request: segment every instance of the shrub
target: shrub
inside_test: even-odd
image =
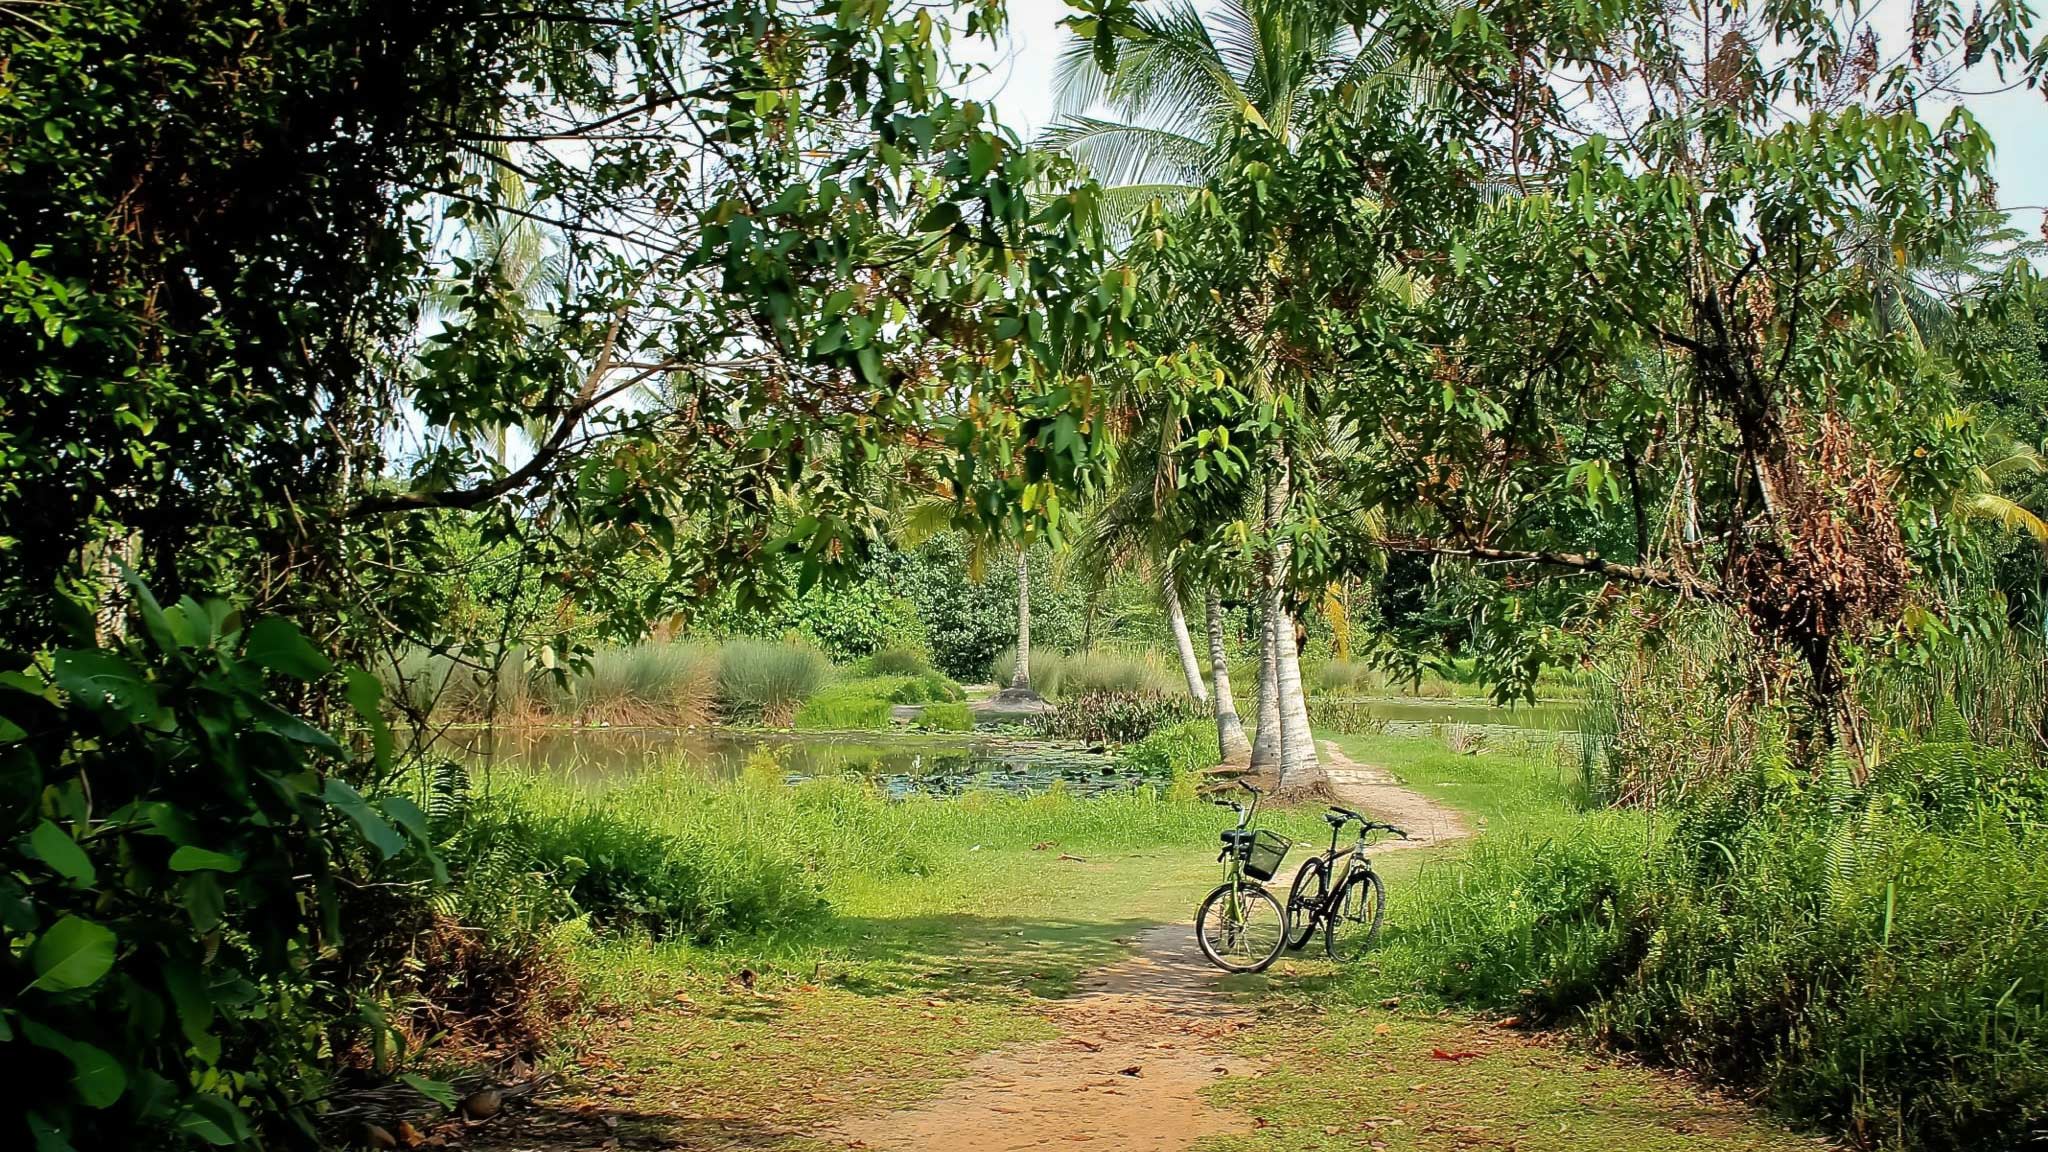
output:
[[[833,685],[807,700],[796,712],[793,725],[800,729],[847,730],[884,729],[890,725],[893,706],[891,697],[883,694],[889,683],[863,680]]]
[[[817,883],[796,854],[798,841],[780,839],[740,818],[734,806],[713,804],[711,786],[639,784],[616,788],[599,797],[527,782],[473,808],[449,853],[459,865],[506,860],[546,885],[541,910],[556,919],[579,914],[601,929],[642,931],[658,938],[681,938],[703,942],[811,923],[825,910]],[[477,869],[485,877],[499,869]]]
[[[966,703],[928,703],[921,712],[917,721],[921,727],[942,731],[971,731],[974,725],[972,713]]]
[[[1542,1020],[1582,1021],[1616,1044],[1753,1089],[1777,1108],[1869,1144],[1918,1148],[2019,1147],[2048,1114],[2048,872],[2037,833],[1984,812],[1927,818],[1917,802],[1879,789],[1855,794],[1821,784],[1796,792],[1745,781],[1694,798],[1660,837],[1640,814],[1604,813],[1513,838],[1490,833],[1472,848],[1467,865],[1424,877],[1386,967],[1441,995]]]
[[[864,674],[870,676],[921,676],[934,671],[925,653],[917,649],[899,646],[881,649],[861,663]]]
[[[1318,732],[1340,734],[1367,734],[1385,731],[1385,721],[1374,715],[1371,702],[1312,696],[1307,701],[1307,710],[1311,728]]]
[[[831,665],[818,650],[797,644],[741,639],[728,642],[719,653],[716,694],[725,720],[782,725],[789,723],[800,703],[817,691],[831,675]]]
[[[1162,727],[1131,746],[1119,757],[1121,763],[1148,776],[1171,780],[1189,778],[1218,764],[1222,758],[1214,720],[1202,719],[1184,721]]]
[[[1128,743],[1142,739],[1163,725],[1199,719],[1209,715],[1206,707],[1184,695],[1171,695],[1141,691],[1094,691],[1062,699],[1041,721],[1041,729],[1049,738],[1097,743]]]
[[[366,891],[429,885],[425,817],[406,801],[364,799],[343,775],[373,776],[373,765],[348,765],[337,742],[266,695],[265,682],[298,681],[300,691],[343,686],[328,661],[283,619],[244,620],[225,602],[186,599],[165,610],[138,585],[135,626],[111,647],[92,647],[92,619],[82,608],[77,647],[13,667],[0,691],[0,780],[0,976],[7,988],[0,1042],[8,1146],[85,1149],[271,1145],[310,1130],[310,1104],[322,1095],[322,1042],[352,1043],[363,1027],[353,1008],[360,985],[334,980],[329,950],[363,930],[351,901]],[[390,751],[374,678],[352,670],[346,688],[373,746]]]

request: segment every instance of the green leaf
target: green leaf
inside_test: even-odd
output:
[[[96,870],[88,855],[71,835],[50,820],[42,820],[29,835],[28,846],[31,855],[48,865],[58,873],[79,886],[90,887],[97,881]]]
[[[16,723],[3,716],[0,716],[0,742],[10,742],[22,740],[27,736],[27,732]]]
[[[402,1081],[444,1108],[453,1111],[457,1106],[458,1100],[452,1086],[448,1083],[406,1073],[399,1076]]]
[[[98,982],[113,967],[116,951],[116,936],[110,929],[93,921],[74,916],[66,916],[55,923],[38,938],[29,955],[37,977],[30,987],[55,992],[87,988]]]
[[[244,654],[246,659],[268,669],[304,681],[312,681],[328,675],[333,671],[332,663],[309,643],[294,623],[282,617],[269,617],[259,621],[249,629]]]
[[[208,871],[227,872],[238,872],[243,864],[238,857],[189,845],[175,849],[168,862],[172,870],[182,872]]]
[[[354,711],[371,730],[375,764],[380,769],[388,767],[393,747],[392,732],[381,710],[383,685],[375,676],[359,666],[350,665],[346,670],[347,685],[346,698]]]
[[[221,1047],[220,1040],[210,1032],[215,1016],[215,1009],[201,973],[194,965],[184,962],[166,963],[163,973],[166,986],[178,1015],[181,1028],[187,1040],[204,1060],[210,1064],[218,1061]]]
[[[130,721],[138,723],[151,717],[157,711],[155,690],[139,672],[114,653],[96,649],[76,649],[59,652],[52,663],[55,682],[81,707],[114,712]]]
[[[328,778],[321,796],[325,801],[345,814],[358,826],[367,841],[388,860],[404,848],[404,839],[354,788],[338,778]]]

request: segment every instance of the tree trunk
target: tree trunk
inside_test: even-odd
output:
[[[1029,575],[1027,549],[1019,546],[1016,559],[1018,590],[1018,624],[1015,666],[1009,687],[1011,692],[1028,693],[1032,691],[1030,671],[1030,628]]]
[[[1274,579],[1272,550],[1267,546],[1255,556],[1254,573],[1258,591],[1260,634],[1259,679],[1250,765],[1251,770],[1270,785],[1276,782],[1281,772],[1282,736],[1277,677],[1278,655],[1273,598]],[[1260,522],[1269,539],[1273,521],[1272,475],[1261,476]]]
[[[1213,586],[1206,592],[1206,617],[1213,687],[1213,708],[1223,764],[1244,765],[1250,762],[1252,750],[1236,710],[1225,644],[1223,613],[1220,593]]]
[[[1292,548],[1278,535],[1291,499],[1289,464],[1279,444],[1269,449],[1269,475],[1265,500],[1265,526],[1270,543],[1264,565],[1266,614],[1275,683],[1275,713],[1278,750],[1278,790],[1284,794],[1308,789],[1321,780],[1320,766],[1308,720],[1295,632],[1286,597],[1286,577]],[[1265,719],[1262,699],[1261,727]]]
[[[1162,594],[1188,690],[1192,698],[1204,704],[1208,703],[1208,694],[1204,686],[1198,658],[1189,631],[1180,599],[1170,569],[1164,569],[1162,576]]]

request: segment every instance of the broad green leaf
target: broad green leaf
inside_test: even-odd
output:
[[[31,854],[73,883],[90,888],[97,880],[96,870],[89,856],[71,835],[52,821],[42,820],[29,835],[28,844]]]
[[[267,669],[305,681],[312,681],[330,674],[333,670],[331,662],[309,643],[294,623],[282,617],[266,617],[250,627],[244,651],[245,658]]]
[[[347,685],[346,698],[358,717],[370,728],[375,763],[379,769],[387,768],[392,754],[393,740],[390,728],[381,710],[383,684],[373,675],[361,667],[352,665],[346,669]]]
[[[322,798],[349,817],[359,828],[367,841],[388,860],[404,848],[404,839],[354,788],[338,778],[329,778],[322,792]]]
[[[31,964],[37,975],[32,987],[54,992],[85,988],[97,983],[113,966],[116,953],[116,936],[111,930],[96,922],[74,916],[66,916],[55,923],[38,938],[30,953]]]
[[[400,1079],[420,1093],[444,1108],[452,1111],[457,1107],[458,1099],[452,1086],[446,1082],[434,1080],[408,1073],[400,1074]]]
[[[114,653],[95,649],[77,649],[59,652],[52,663],[55,682],[81,707],[114,712],[132,722],[145,721],[157,711],[155,690],[136,669]]]
[[[27,732],[17,724],[4,716],[0,716],[0,742],[11,742],[25,739]]]
[[[235,856],[188,845],[177,848],[170,857],[169,865],[174,871],[187,872],[203,871],[238,872],[243,862]]]
[[[215,1016],[215,1008],[200,971],[189,963],[177,962],[165,965],[163,976],[184,1035],[201,1057],[209,1063],[217,1062],[220,1052],[220,1040],[210,1032]]]

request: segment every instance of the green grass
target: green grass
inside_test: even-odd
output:
[[[546,1106],[563,1126],[595,1126],[589,1112],[625,1112],[617,1135],[695,1147],[735,1144],[794,1152],[831,1146],[800,1135],[841,1116],[899,1108],[928,1097],[991,1049],[1050,1040],[1056,1031],[1033,1006],[1073,993],[1081,974],[1117,960],[1145,928],[1184,919],[1217,878],[1216,833],[1230,818],[1178,786],[1085,800],[1062,793],[889,801],[862,780],[823,778],[790,788],[766,765],[750,778],[720,785],[659,776],[607,792],[601,810],[667,844],[663,851],[766,870],[743,874],[795,881],[826,910],[755,930],[654,940],[634,932],[580,931],[572,949],[590,1004],[572,1094]],[[1204,1143],[1211,1152],[1309,1152],[1334,1147],[1436,1150],[1497,1146],[1540,1152],[1598,1145],[1631,1152],[1791,1148],[1785,1135],[1665,1077],[1467,1022],[1360,1002],[1358,981],[1311,956],[1229,985],[1261,1014],[1232,1044],[1270,1064],[1266,1074],[1220,1081],[1214,1098],[1259,1120],[1254,1132]],[[1547,755],[1498,751],[1455,756],[1428,740],[1344,739],[1351,756],[1390,765],[1416,785],[1493,822],[1572,818],[1571,773]],[[1396,927],[1421,916],[1426,877],[1452,869],[1449,850],[1384,854]],[[1270,823],[1309,851],[1325,838],[1318,805],[1273,813]],[[554,781],[527,781],[528,797],[556,807],[584,805]],[[1472,1061],[1436,1061],[1431,1050],[1482,1052]]]
[[[970,731],[974,726],[974,718],[968,705],[962,702],[930,703],[921,710],[917,722],[920,727],[940,731]]]
[[[723,718],[730,722],[759,722],[777,726],[789,723],[801,703],[819,690],[831,676],[832,666],[821,652],[805,645],[744,639],[728,641],[719,652],[717,675],[717,695]]]

